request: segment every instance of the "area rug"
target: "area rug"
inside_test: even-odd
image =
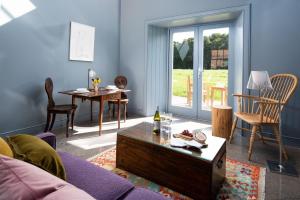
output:
[[[218,200],[245,200],[263,200],[265,197],[265,177],[266,169],[261,167],[248,164],[227,158],[226,161],[226,177],[217,197]],[[175,200],[189,200],[190,198],[183,195],[179,193],[167,188],[159,185],[141,177],[135,175],[126,171],[116,168],[116,151],[115,147],[114,147],[88,160],[92,163],[100,167],[102,167],[113,172],[118,175],[123,177],[127,179],[131,182],[136,186],[146,188],[153,191]]]

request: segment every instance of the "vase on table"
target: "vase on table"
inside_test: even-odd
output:
[[[97,92],[99,91],[99,85],[97,84],[92,85],[94,86],[94,91]]]
[[[101,83],[101,79],[99,77],[95,77],[97,78],[92,79],[93,88],[95,92],[98,92],[99,90],[99,84]]]

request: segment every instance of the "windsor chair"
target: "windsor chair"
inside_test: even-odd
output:
[[[252,132],[251,133],[248,152],[248,160],[250,160],[252,152],[254,141],[257,134],[263,143],[267,140],[271,140],[276,141],[281,146],[281,139],[279,131],[280,119],[280,114],[282,110],[292,95],[294,93],[298,83],[298,79],[295,75],[289,74],[275,74],[270,79],[274,90],[269,90],[261,91],[260,97],[247,95],[237,94],[232,95],[237,98],[238,102],[238,111],[234,113],[235,116],[233,121],[231,133],[229,141],[231,143],[234,133],[236,128],[248,131]],[[262,126],[271,126],[273,129],[273,133],[276,139],[270,138],[264,138],[262,134]],[[252,130],[244,128],[237,127],[238,119],[244,121],[252,126]],[[287,161],[288,157],[285,149],[282,144],[283,155]]]

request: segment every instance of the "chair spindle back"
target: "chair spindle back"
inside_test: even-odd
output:
[[[270,80],[273,87],[273,90],[267,90],[262,92],[261,96],[261,100],[265,102],[266,102],[266,106],[265,106],[263,111],[263,116],[264,122],[277,123],[279,120],[279,112],[282,111],[284,104],[285,106],[292,95],[294,93],[298,83],[298,79],[295,75],[289,74],[277,74],[272,76],[271,76]],[[271,104],[267,104],[268,101]],[[280,102],[281,106],[278,106]]]

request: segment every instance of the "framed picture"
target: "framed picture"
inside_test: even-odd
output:
[[[90,26],[74,22],[71,22],[70,29],[70,41],[69,58],[70,60],[85,61],[93,61],[94,59],[94,51],[95,31],[95,27]]]

